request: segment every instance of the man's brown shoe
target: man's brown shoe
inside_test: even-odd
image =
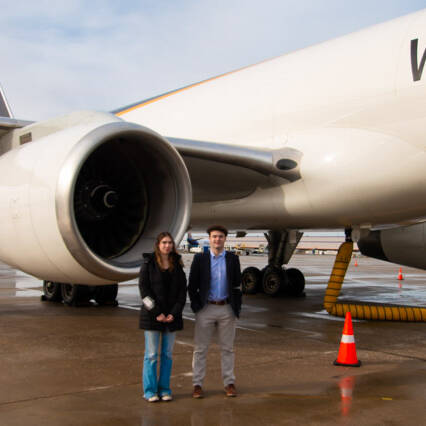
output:
[[[193,391],[193,395],[192,393],[193,398],[198,398],[196,399],[203,398],[203,391],[201,386],[199,385],[195,385]]]
[[[236,389],[234,385],[235,384],[230,384],[226,386],[225,387],[226,396],[228,397],[235,397],[237,396]]]

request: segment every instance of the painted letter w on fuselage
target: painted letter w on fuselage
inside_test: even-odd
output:
[[[418,39],[415,39],[411,40],[411,63],[412,69],[413,81],[419,81],[421,78],[426,59],[426,50],[424,51],[420,64],[420,66],[418,66]]]

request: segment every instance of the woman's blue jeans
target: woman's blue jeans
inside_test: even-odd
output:
[[[165,332],[145,330],[145,351],[143,369],[143,381],[144,397],[148,399],[156,394],[161,397],[165,395],[171,395],[170,383],[170,379],[172,367],[172,355],[176,332]],[[157,364],[159,352],[160,339],[161,337],[160,371],[158,380],[157,377]]]

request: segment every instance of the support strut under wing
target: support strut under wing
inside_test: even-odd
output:
[[[274,175],[288,180],[292,182],[300,179],[300,164],[303,154],[298,150],[288,147],[276,150],[262,150],[232,145],[167,137],[168,141],[175,147],[182,156],[203,159],[242,167],[250,169],[266,175]]]

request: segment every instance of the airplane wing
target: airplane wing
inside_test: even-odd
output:
[[[14,129],[18,129],[26,126],[32,123],[31,121],[19,120],[13,119],[15,118],[4,117],[0,115],[0,137]]]

